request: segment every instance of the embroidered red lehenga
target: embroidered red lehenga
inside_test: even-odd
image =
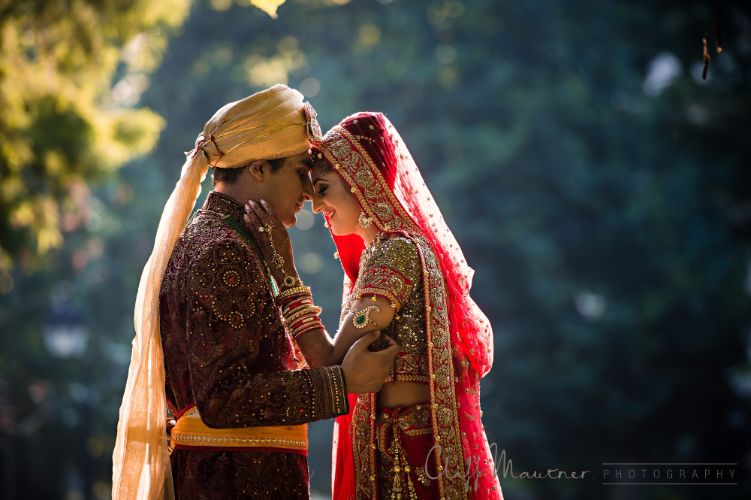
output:
[[[345,274],[343,317],[352,302],[364,296],[379,295],[389,300],[396,311],[393,323],[384,331],[396,339],[402,349],[389,380],[427,383],[430,397],[426,403],[394,408],[377,408],[377,394],[350,395],[350,413],[337,418],[334,434],[332,481],[334,499],[389,498],[503,499],[481,418],[480,380],[490,369],[493,357],[492,330],[488,320],[469,295],[473,272],[442,216],[406,146],[391,123],[380,113],[358,113],[347,118],[327,133],[317,150],[342,178],[381,233],[367,249],[359,235],[333,236]]]

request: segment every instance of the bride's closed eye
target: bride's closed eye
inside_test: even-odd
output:
[[[316,187],[315,194],[318,195],[324,195],[327,190],[328,186],[327,185],[323,185],[319,184]]]

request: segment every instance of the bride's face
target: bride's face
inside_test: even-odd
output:
[[[322,212],[334,235],[341,236],[355,233],[361,211],[361,207],[342,178],[334,171],[330,169],[313,168],[313,185],[314,191],[312,203],[314,213]]]

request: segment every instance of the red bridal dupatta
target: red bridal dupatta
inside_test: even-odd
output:
[[[320,151],[348,186],[366,214],[382,232],[402,234],[416,243],[422,267],[427,344],[431,423],[438,474],[437,480],[442,499],[503,498],[481,419],[479,380],[490,371],[493,359],[492,329],[486,317],[469,295],[473,271],[467,264],[460,247],[445,222],[404,142],[387,118],[379,113],[359,113],[346,118],[326,134],[319,146]],[[376,394],[350,397],[350,413],[337,418],[334,431],[332,482],[334,500],[378,498],[374,450],[354,450],[351,432],[364,426],[372,441],[375,437],[373,418],[353,422],[353,415],[375,415]],[[365,245],[359,235],[337,236],[332,234],[345,273],[344,296],[349,295],[359,273],[359,261]]]

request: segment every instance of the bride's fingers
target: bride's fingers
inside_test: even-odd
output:
[[[269,224],[273,221],[269,221],[268,215],[265,211],[260,204],[250,199],[247,204],[249,208],[249,212],[252,212],[258,221],[263,225]]]
[[[250,206],[251,205],[246,205],[246,213],[244,216],[246,223],[252,228],[253,232],[257,232],[265,225],[261,221],[256,213]]]
[[[274,221],[269,215],[263,206],[259,203],[253,200],[249,200],[247,204],[250,208],[250,209],[262,224],[268,224],[273,226]]]

